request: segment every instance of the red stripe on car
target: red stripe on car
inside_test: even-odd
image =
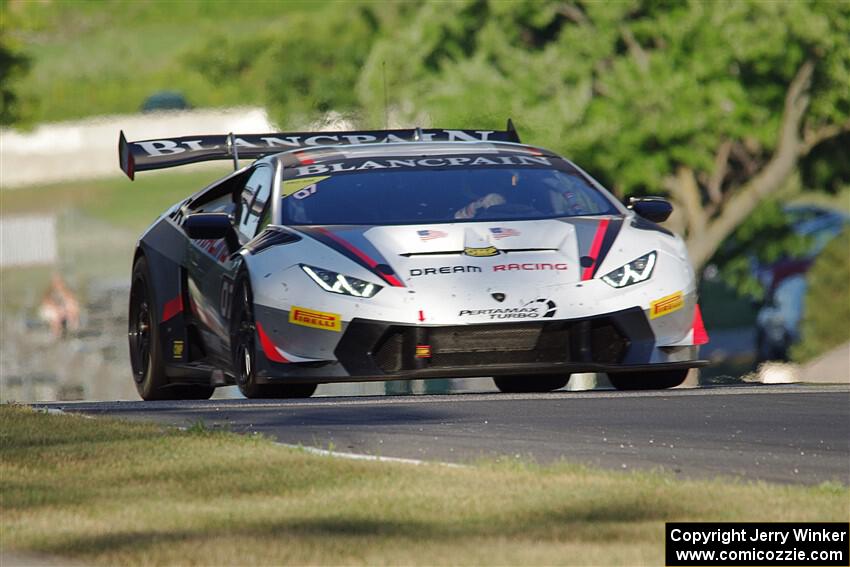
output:
[[[698,345],[706,344],[710,341],[702,319],[701,310],[697,303],[695,307],[694,317],[692,326],[693,332],[693,344]]]
[[[162,323],[169,320],[183,311],[183,307],[182,296],[179,295],[173,299],[169,301],[164,305],[162,317]]]
[[[350,243],[336,235],[332,232],[324,228],[319,227],[315,229],[325,236],[331,239],[355,255],[361,260],[368,265],[371,269],[388,283],[393,286],[398,287],[405,287],[401,281],[393,275],[384,273],[377,269],[378,262]]]
[[[609,225],[609,219],[604,219],[600,221],[593,239],[590,251],[588,255],[593,261],[591,265],[584,268],[582,272],[582,281],[590,280],[592,278],[597,259],[604,237]]]
[[[310,165],[315,163],[313,159],[310,158],[303,153],[299,152],[298,152],[294,154],[300,163],[306,165]]]
[[[262,349],[267,359],[273,362],[284,363],[290,362],[283,356],[278,351],[270,337],[265,332],[262,326],[259,322],[256,322],[256,327]]]

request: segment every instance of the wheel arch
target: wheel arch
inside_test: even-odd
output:
[[[158,326],[160,343],[166,367],[188,361],[189,352],[186,311],[188,307],[185,272],[181,262],[182,250],[173,225],[161,222],[159,232],[155,229],[146,234],[138,243],[133,255],[133,267],[143,257],[146,262],[151,293],[153,299],[152,322]]]

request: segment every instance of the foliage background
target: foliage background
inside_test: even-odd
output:
[[[802,326],[802,341],[792,347],[791,357],[799,361],[807,361],[850,340],[850,301],[847,296],[848,282],[850,282],[850,263],[847,258],[850,253],[850,227],[827,244],[815,262],[807,277],[808,284]]]
[[[25,127],[41,122],[138,111],[146,97],[159,90],[182,90],[194,107],[264,105],[282,128],[302,128],[334,111],[364,127],[442,124],[454,127],[501,127],[510,115],[525,139],[568,155],[620,196],[662,193],[678,200],[672,227],[689,236],[692,250],[703,240],[683,203],[682,180],[692,179],[696,192],[696,220],[710,224],[777,155],[789,88],[807,61],[814,62],[804,119],[795,128],[801,139],[832,125],[840,130],[794,158],[785,176],[747,212],[699,264],[718,264],[722,279],[739,294],[759,301],[763,290],[752,274],[752,262],[768,263],[806,249],[806,244],[787,227],[780,206],[802,196],[850,208],[850,2],[669,1],[629,0],[605,2],[539,0],[424,2],[178,2],[104,0],[99,2],[0,0],[0,87],[3,122]]]

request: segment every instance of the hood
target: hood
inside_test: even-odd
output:
[[[547,285],[578,282],[592,278],[619,233],[623,220],[621,216],[597,216],[508,222],[504,221],[419,225],[356,227],[298,227],[303,231],[367,268],[392,286],[407,287],[419,291],[438,288],[475,286],[480,289],[482,284],[520,285],[531,280]]]

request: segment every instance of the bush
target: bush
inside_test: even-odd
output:
[[[30,59],[20,51],[19,46],[7,33],[8,19],[4,5],[0,14],[0,56],[0,125],[7,126],[20,122],[26,113],[26,101],[22,101],[18,91],[21,78],[30,70]]]
[[[792,347],[791,352],[792,359],[802,362],[816,357],[850,340],[850,261],[850,226],[825,246],[807,275],[808,284],[801,330],[801,341]]]

